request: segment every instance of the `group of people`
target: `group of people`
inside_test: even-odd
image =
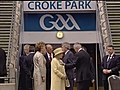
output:
[[[84,47],[79,43],[78,42],[74,43],[73,47],[76,53],[74,55],[73,53],[70,49],[70,44],[67,42],[63,42],[60,47],[56,48],[53,52],[53,48],[52,45],[48,44],[47,45],[43,42],[37,42],[35,46],[25,45],[24,47],[25,55],[22,55],[20,58],[19,63],[20,67],[19,86],[19,90],[73,90],[74,85],[74,81],[75,81],[77,86],[77,90],[89,90],[90,85],[95,82],[94,68],[93,64],[92,59],[88,53],[85,47]],[[103,73],[104,89],[105,90],[109,90],[108,87],[108,83],[107,78],[111,75],[119,75],[118,72],[120,69],[120,57],[114,53],[114,47],[111,45],[107,46],[109,55],[107,55],[104,57],[101,65]]]
[[[56,48],[53,52],[53,48],[52,45],[48,44],[47,45],[43,42],[40,42],[36,43],[35,48],[34,46],[26,45],[24,47],[25,55],[22,55],[20,58],[19,63],[20,67],[19,86],[19,90],[60,90],[73,90],[74,84],[74,80],[77,84],[77,86],[78,90],[89,90],[89,88],[92,81],[93,83],[95,79],[94,76],[93,63],[92,65],[90,56],[85,49],[85,48],[82,47],[80,43],[78,43],[78,42],[73,45],[73,47],[76,53],[74,56],[73,52],[70,49],[70,44],[67,42],[62,43],[61,46],[61,47]]]

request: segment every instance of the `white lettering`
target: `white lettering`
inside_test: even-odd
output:
[[[95,1],[87,0],[79,0],[77,1],[24,1],[24,11],[46,11],[51,10],[49,11],[54,10],[58,11],[57,10],[59,11],[60,10],[94,10],[92,9],[96,10],[95,9],[96,4]]]
[[[70,14],[66,14],[66,15],[68,18],[65,22],[64,18],[59,14],[57,14],[55,15],[59,18],[55,21],[50,21],[48,22],[52,24],[52,26],[48,28],[47,26],[46,28],[44,21],[46,17],[55,18],[53,16],[49,14],[46,14],[44,15],[40,18],[40,26],[45,30],[53,30],[51,29],[56,28],[58,30],[62,30],[64,27],[68,30],[72,30],[73,28],[77,28],[75,29],[80,30],[80,28],[74,19]],[[69,19],[72,23],[74,25],[70,27],[68,24]],[[62,22],[63,26],[60,27],[58,24],[59,20]]]

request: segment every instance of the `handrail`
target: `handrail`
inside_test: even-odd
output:
[[[104,4],[105,8],[104,9],[106,14],[106,18],[105,18],[107,22],[105,23],[108,25],[106,25],[108,29],[107,32],[109,39],[109,44],[113,44],[112,41],[111,33],[110,28],[108,16],[107,8],[106,1],[104,1],[105,6]]]
[[[18,73],[19,65],[19,55],[20,51],[19,53],[20,47],[19,48],[18,46],[20,46],[19,43],[20,31],[21,20],[20,20],[22,16],[23,13],[22,8],[23,4],[22,6],[23,2],[24,1],[18,1],[18,4],[20,4],[19,12],[19,16],[17,13],[16,15],[18,15],[18,18],[16,18],[20,21],[16,23],[19,23],[16,25],[20,26],[18,28],[19,30],[17,30],[17,34],[18,38],[17,42],[17,47],[16,46],[17,49],[16,58],[15,62],[16,60],[15,65],[15,82],[16,84],[15,89],[18,90],[18,86],[19,78],[18,80],[19,76],[19,71]],[[17,6],[17,8],[18,8],[18,7]]]
[[[15,11],[14,7],[15,9],[14,5],[14,1],[11,2],[13,2],[12,13],[11,25],[10,30],[9,42],[8,49],[7,62],[8,66],[7,66],[9,69],[9,66],[11,63],[10,64],[11,60],[11,52],[10,54],[11,49],[12,39],[12,33],[14,20],[14,9]],[[8,75],[9,76],[10,75],[10,71]],[[8,80],[8,82],[9,82],[9,81]]]
[[[19,55],[17,55],[19,51],[18,52],[19,47],[18,46],[19,40],[18,36],[19,37],[20,22],[20,18],[21,10],[20,12],[21,8],[21,4],[19,8],[18,2],[20,5],[21,3],[21,1],[13,1],[12,15],[11,24],[10,34],[9,43],[8,56],[7,60],[9,61],[9,66],[10,64],[14,67],[11,68],[14,69],[15,73],[15,78],[12,78],[11,74],[10,76],[10,70],[9,73],[9,77],[0,77],[2,78],[15,79],[16,85],[18,84],[16,81],[16,80],[19,81],[17,80],[18,76],[16,76],[16,73],[18,73],[18,71],[16,67],[16,61],[18,60],[17,56]],[[11,81],[10,79],[9,81]]]
[[[103,45],[104,47],[104,43],[103,39],[104,41],[102,34],[102,29],[100,23],[100,18],[101,20],[100,15],[100,8],[104,6],[99,7],[98,3],[99,3],[97,0],[97,4],[96,17],[97,17],[96,20],[97,28],[99,32],[99,35],[102,36],[98,38],[100,39],[101,37],[101,43],[99,43],[100,54],[101,60],[101,62],[104,55],[105,55],[104,49]],[[99,39],[99,41],[100,41],[100,40]]]
[[[100,1],[98,2],[102,4],[101,8],[100,6],[99,9],[101,24],[100,23],[101,27],[101,32],[102,30],[101,35],[102,36],[104,45],[103,44],[104,48],[105,54],[107,54],[106,50],[107,52],[106,47],[107,45],[111,44],[111,43],[110,39],[111,41],[110,29],[108,17],[107,14],[108,16],[107,12],[107,8],[106,3],[105,1]],[[99,6],[99,5],[98,4],[98,6]],[[102,10],[103,10],[103,11],[102,12]]]
[[[0,77],[0,79],[15,79],[15,77]]]

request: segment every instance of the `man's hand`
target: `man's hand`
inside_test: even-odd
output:
[[[106,74],[107,74],[107,69],[103,69],[103,73]]]
[[[107,74],[111,73],[111,70],[107,70],[107,72],[106,70]]]
[[[112,73],[111,72],[111,70],[105,69],[103,69],[103,73],[106,74]]]
[[[74,82],[76,82],[76,78],[74,78]]]
[[[93,83],[96,81],[93,79],[92,82]]]

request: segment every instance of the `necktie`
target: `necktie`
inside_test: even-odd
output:
[[[109,56],[107,62],[107,69],[109,67],[110,61],[111,57],[110,59],[111,56]]]
[[[107,62],[109,62],[110,58],[111,60],[111,56],[112,55],[108,56]]]
[[[52,61],[52,57],[50,52],[49,56],[50,62]]]

